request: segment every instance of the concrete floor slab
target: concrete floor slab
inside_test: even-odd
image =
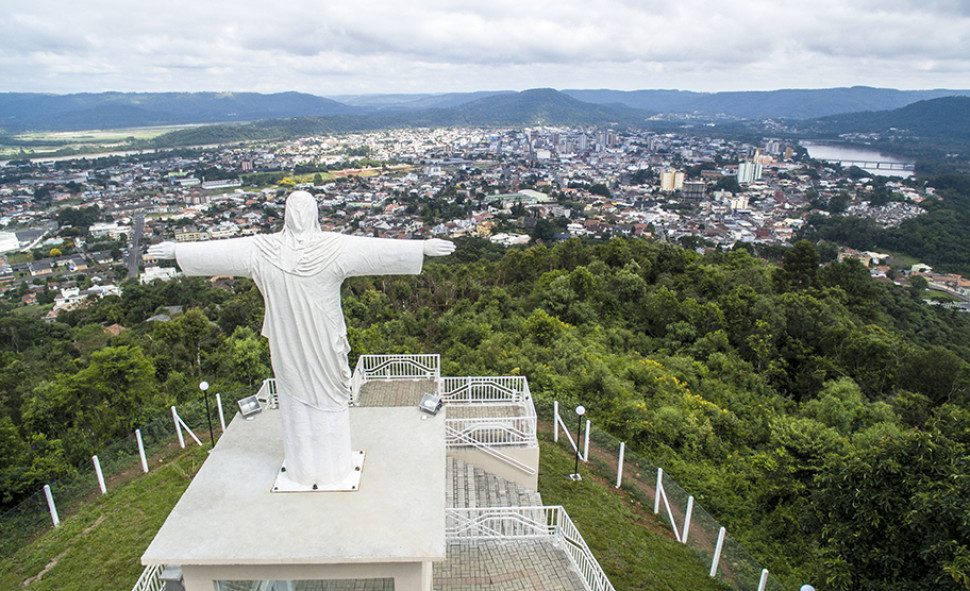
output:
[[[248,421],[237,415],[141,559],[144,564],[217,565],[270,564],[332,564],[362,562],[402,562],[440,560],[445,556],[444,526],[445,482],[444,412],[432,417],[413,407],[351,408],[352,446],[367,453],[359,490],[354,492],[272,494],[271,489],[283,458],[281,426],[277,411],[264,411]]]

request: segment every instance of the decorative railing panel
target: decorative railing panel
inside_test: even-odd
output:
[[[440,356],[435,354],[427,355],[363,355],[359,357],[354,374],[359,373],[365,382],[370,379],[393,380],[407,380],[424,379],[437,380],[440,376]]]
[[[144,570],[132,590],[133,591],[163,591],[164,585],[161,579],[161,574],[163,569],[163,565],[149,565]]]
[[[524,376],[501,376],[489,377],[473,376],[471,377],[444,377],[440,380],[439,393],[445,402],[451,404],[504,403],[520,404],[531,399],[528,382]]]
[[[493,446],[536,446],[536,422],[534,417],[504,417],[500,418],[446,418],[446,445],[451,447],[468,445],[470,439],[482,445]]]
[[[565,510],[560,506],[538,507],[482,507],[446,509],[446,541],[473,541],[531,539],[547,538],[560,545],[581,577],[587,591],[615,591],[613,587]]]

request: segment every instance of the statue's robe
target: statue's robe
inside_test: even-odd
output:
[[[265,311],[262,333],[269,341],[272,367],[277,383],[283,427],[284,454],[289,478],[304,485],[335,483],[347,476],[353,469],[349,428],[350,372],[347,355],[350,350],[340,298],[340,288],[344,279],[352,276],[420,273],[423,261],[423,241],[398,240],[358,237],[318,231],[296,242],[284,232],[225,240],[177,244],[176,261],[186,275],[207,276],[227,275],[252,278],[263,296]]]

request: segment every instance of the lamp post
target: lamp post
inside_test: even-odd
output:
[[[578,465],[580,454],[580,444],[582,429],[582,418],[586,411],[585,407],[581,405],[578,405],[575,410],[578,418],[576,444],[576,451],[574,473],[569,476],[573,480],[581,480],[581,476],[578,472]]]
[[[208,382],[203,381],[198,385],[203,394],[206,411],[207,421],[210,433],[210,442],[214,448],[214,437],[209,406],[208,404],[207,393],[209,386]]]

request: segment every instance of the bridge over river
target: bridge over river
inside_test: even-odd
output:
[[[915,163],[894,161],[865,160],[831,159],[843,166],[856,166],[863,169],[869,170],[873,170],[877,169],[886,170],[911,171],[915,171]]]

